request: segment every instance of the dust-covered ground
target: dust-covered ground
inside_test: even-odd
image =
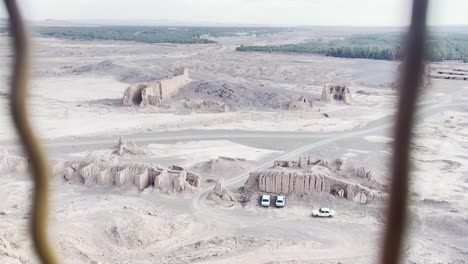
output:
[[[240,44],[283,43],[289,39],[304,39],[289,32],[260,38],[245,36],[218,39],[219,43],[199,45],[151,44],[105,41],[69,41],[54,39],[34,39],[34,65],[32,72],[30,115],[36,131],[43,140],[50,158],[72,160],[96,152],[110,154],[121,135],[146,150],[144,155],[127,155],[120,158],[125,162],[142,162],[164,166],[177,165],[186,167],[202,176],[199,191],[165,195],[150,187],[140,193],[136,188],[123,190],[115,187],[85,186],[69,183],[60,178],[51,179],[51,204],[49,236],[60,259],[69,263],[377,263],[382,231],[385,224],[385,202],[374,202],[364,205],[324,193],[305,196],[289,195],[285,208],[263,208],[254,200],[227,207],[205,200],[217,179],[224,177],[227,189],[236,193],[248,177],[248,171],[269,168],[275,159],[296,159],[300,154],[326,159],[338,159],[371,170],[376,181],[388,183],[388,165],[391,154],[393,116],[397,93],[391,86],[396,77],[398,62],[332,58],[314,55],[234,52],[235,47]],[[421,97],[418,115],[418,124],[414,133],[408,239],[405,248],[405,263],[467,263],[468,232],[467,195],[468,82],[434,80]],[[32,188],[28,175],[3,171],[0,180],[0,263],[37,263],[28,234]],[[119,102],[128,84],[160,79],[179,66],[188,66],[193,82],[181,90],[168,105],[160,108],[122,107]],[[8,64],[10,53],[6,37],[0,37],[0,60],[8,62],[0,65],[0,147],[7,147],[13,155],[22,155],[9,121],[7,101]],[[352,93],[353,105],[331,104],[320,101],[323,85],[329,82],[348,84]],[[226,112],[199,112],[181,107],[180,100],[212,99],[227,92],[225,99],[233,108]],[[280,101],[296,99],[300,96],[310,99],[314,106],[308,111],[288,111],[276,108]],[[321,206],[332,207],[337,213],[333,219],[311,218],[311,210]]]

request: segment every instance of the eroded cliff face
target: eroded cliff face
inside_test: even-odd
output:
[[[351,105],[352,103],[352,97],[349,88],[344,85],[340,85],[326,84],[323,89],[322,91],[322,95],[321,99],[322,101],[331,102],[342,102],[346,104]]]

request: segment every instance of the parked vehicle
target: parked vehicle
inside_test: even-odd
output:
[[[332,210],[328,208],[320,208],[317,210],[313,210],[312,212],[312,216],[315,217],[333,217],[335,214],[334,210]]]
[[[284,198],[286,197],[282,195],[278,195],[276,199],[276,207],[284,207],[286,198]]]
[[[270,195],[262,195],[261,200],[261,206],[265,207],[269,207],[270,205]]]

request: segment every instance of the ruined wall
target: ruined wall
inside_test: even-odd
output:
[[[281,103],[280,107],[285,110],[296,111],[304,111],[311,110],[313,106],[312,101],[308,99],[303,96],[302,95],[299,99],[295,100],[288,101],[284,102]]]
[[[146,153],[145,149],[136,145],[137,144],[132,143],[128,143],[122,138],[124,137],[119,137],[119,140],[117,145],[112,153],[113,154],[121,156],[127,155],[145,155]]]
[[[159,106],[162,100],[169,98],[178,92],[181,87],[189,83],[191,80],[189,77],[188,69],[186,67],[174,69],[174,73],[172,76],[153,82],[149,83],[145,83],[135,84],[127,88],[125,92],[121,103],[125,106]]]
[[[142,100],[140,106],[147,106],[151,105],[156,106],[160,106],[161,100],[163,99],[161,95],[161,86],[159,82],[158,82],[150,84],[146,89],[142,89],[141,94]]]
[[[135,187],[140,191],[150,187],[164,193],[172,193],[196,190],[200,183],[199,176],[183,169],[179,170],[175,170],[156,167],[146,163],[137,163],[119,164],[117,155],[104,156],[106,155],[95,155],[91,154],[84,158],[75,160],[57,163],[54,167],[54,175],[60,177],[71,183],[88,185],[111,186],[115,186],[119,188],[130,188]]]
[[[351,93],[349,89],[349,88],[344,85],[338,85],[326,84],[323,89],[322,91],[322,95],[321,99],[322,101],[333,102],[342,102],[346,104],[351,105],[352,104],[352,100]]]
[[[142,96],[142,91],[148,87],[148,85],[144,84],[136,84],[129,86],[126,90],[123,97],[122,102],[123,105],[126,106],[140,105],[143,99]]]
[[[17,173],[25,172],[27,168],[28,164],[27,159],[21,157],[13,156],[15,155],[10,155],[7,149],[0,148],[0,176],[3,175]]]
[[[188,71],[189,70],[185,67],[174,70],[174,75],[165,79],[160,80],[161,90],[162,93],[161,96],[162,99],[168,98],[172,96],[178,92],[179,88],[190,82],[190,80]]]
[[[329,169],[323,168],[312,172],[304,173],[297,171],[293,171],[273,169],[262,171],[252,172],[244,185],[244,189],[248,191],[258,191],[276,194],[309,194],[315,192],[323,192],[341,196],[353,201],[372,200],[383,200],[387,199],[387,195],[379,191],[373,190],[359,184],[349,182],[331,177]]]

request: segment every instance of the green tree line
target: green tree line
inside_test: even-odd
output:
[[[320,40],[296,44],[273,45],[261,46],[246,46],[242,45],[235,50],[239,51],[285,52],[310,53],[322,54],[327,56],[347,58],[361,58],[381,60],[400,60],[404,57],[402,36],[398,35],[392,35],[374,34],[372,35],[358,35],[336,40]],[[446,34],[429,35],[427,42],[427,48],[426,59],[430,61],[459,60],[468,61],[468,34],[452,33]]]
[[[193,43],[215,43],[215,41],[207,38],[207,36],[214,37],[231,36],[239,34],[258,35],[272,34],[288,30],[287,28],[253,27],[174,27],[152,26],[106,26],[104,27],[39,27],[35,28],[35,32],[44,37],[50,37],[83,40],[114,40],[133,41],[149,43],[182,43],[186,44]]]

